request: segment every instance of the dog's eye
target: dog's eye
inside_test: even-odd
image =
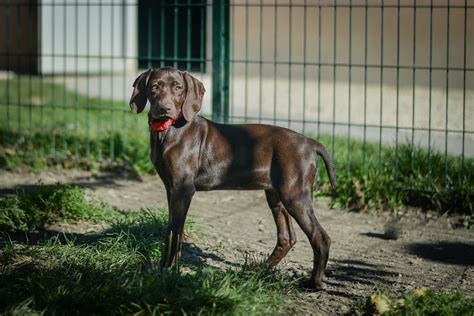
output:
[[[158,80],[160,81],[153,82],[152,87],[153,89],[157,89],[163,87],[164,83],[162,80]]]

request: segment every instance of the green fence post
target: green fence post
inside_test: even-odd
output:
[[[212,7],[212,92],[212,116],[215,121],[227,123],[229,119],[229,40],[229,12],[230,8],[229,4],[229,0],[214,0]]]

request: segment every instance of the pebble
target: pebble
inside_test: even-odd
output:
[[[408,261],[410,265],[418,264],[423,260],[420,258],[416,258],[412,259],[408,259],[410,260]]]

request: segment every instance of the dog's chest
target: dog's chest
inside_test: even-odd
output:
[[[163,152],[164,154],[164,149],[162,145],[162,141],[160,138],[161,134],[160,136],[158,133],[152,133],[150,136],[150,158],[155,169],[158,173],[162,179],[165,173],[164,167],[165,165]]]

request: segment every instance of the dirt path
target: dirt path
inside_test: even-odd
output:
[[[382,235],[387,216],[361,213],[352,213],[345,210],[331,209],[321,199],[314,202],[316,215],[333,240],[324,291],[316,293],[301,292],[299,305],[301,314],[339,314],[347,311],[354,299],[367,296],[377,286],[398,293],[424,286],[436,290],[458,289],[467,295],[474,296],[474,230],[452,229],[446,218],[433,219],[412,215],[402,220],[403,227],[401,237],[396,240],[385,240]],[[201,237],[190,236],[185,247],[184,263],[205,262],[210,265],[223,267],[240,265],[247,254],[261,261],[272,251],[276,241],[275,226],[262,191],[218,191],[195,194],[189,214],[190,218],[204,233]],[[44,183],[71,183],[92,189],[99,198],[119,208],[135,210],[153,206],[166,207],[166,195],[161,181],[155,176],[135,177],[130,172],[96,173],[72,170],[67,172],[51,171],[38,174],[0,172],[0,195],[12,194],[17,187],[35,184],[41,179]],[[298,227],[298,242],[279,266],[286,273],[295,276],[309,273],[312,266],[312,252],[306,238]]]

